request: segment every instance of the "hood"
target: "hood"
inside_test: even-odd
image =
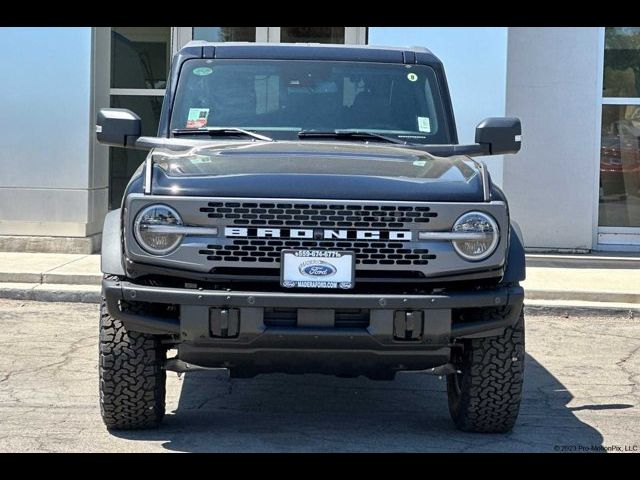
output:
[[[290,198],[307,198],[418,201],[451,201],[466,202],[483,201],[482,177],[476,162],[467,156],[436,157],[425,152],[394,145],[335,141],[272,142],[231,142],[207,144],[190,148],[154,150],[153,193],[161,195]]]

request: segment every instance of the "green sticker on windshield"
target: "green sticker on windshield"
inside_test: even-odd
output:
[[[190,108],[188,114],[186,126],[188,128],[202,128],[207,125],[207,121],[209,114],[210,108]]]
[[[408,73],[407,76],[408,80],[414,82],[418,80],[418,75],[412,72],[410,73]]]
[[[213,69],[209,67],[199,67],[192,70],[195,75],[203,76],[210,75],[213,71]]]

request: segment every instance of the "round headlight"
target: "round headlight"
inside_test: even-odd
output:
[[[496,221],[490,215],[479,212],[468,212],[460,217],[455,223],[452,231],[458,233],[468,235],[461,235],[461,240],[453,240],[453,244],[454,248],[459,255],[465,259],[471,261],[477,261],[482,260],[490,256],[496,249],[499,239],[499,229]]]
[[[142,248],[148,252],[155,255],[164,255],[169,253],[175,249],[182,241],[183,235],[174,233],[169,229],[163,227],[177,226],[182,225],[182,221],[178,213],[173,209],[164,205],[151,205],[142,210],[137,216],[134,225],[135,238]]]

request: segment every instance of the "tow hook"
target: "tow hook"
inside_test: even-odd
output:
[[[179,359],[175,358],[165,360],[167,361],[164,364],[164,369],[167,371],[171,371],[180,374],[193,371],[212,370],[227,370],[226,368],[218,367],[205,367],[189,364]]]

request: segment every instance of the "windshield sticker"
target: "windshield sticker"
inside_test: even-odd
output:
[[[206,126],[210,108],[190,108],[186,125],[187,128],[201,128]]]
[[[409,81],[414,82],[418,80],[418,75],[412,72],[407,74],[407,77]]]
[[[418,125],[419,131],[429,133],[431,132],[430,119],[429,117],[417,117],[418,119]]]
[[[209,67],[199,67],[192,70],[195,75],[203,76],[210,75],[213,71],[213,69]]]
[[[413,162],[413,164],[414,166],[423,167],[426,165],[426,161],[422,160],[417,160]]]

